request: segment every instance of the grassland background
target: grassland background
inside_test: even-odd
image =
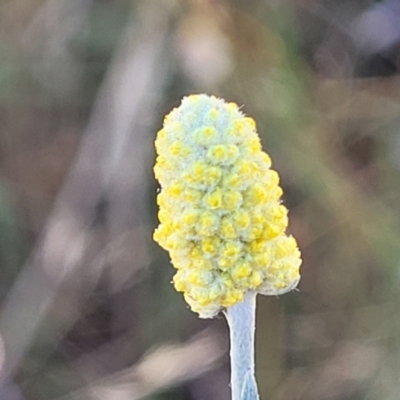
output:
[[[152,240],[152,232],[157,223],[155,201],[157,186],[152,173],[154,158],[153,140],[165,114],[186,94],[204,92],[236,102],[257,121],[263,144],[281,175],[285,203],[290,210],[290,230],[298,239],[304,260],[299,291],[279,298],[258,297],[256,359],[261,400],[397,400],[399,391],[400,335],[400,10],[395,1],[324,0],[1,0],[0,11],[0,398],[6,400],[119,400],[144,398],[158,400],[220,400],[229,398],[228,336],[224,319],[198,320],[170,285],[173,270],[167,255]]]

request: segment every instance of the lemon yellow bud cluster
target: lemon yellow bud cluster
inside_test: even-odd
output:
[[[163,128],[158,132],[155,144],[158,157],[154,168],[155,174],[162,188],[157,197],[160,224],[154,233],[154,239],[169,252],[173,264],[177,271],[173,279],[176,290],[184,293],[185,299],[192,309],[204,318],[212,317],[222,309],[242,301],[247,290],[269,295],[276,295],[292,290],[298,284],[301,256],[295,239],[285,234],[288,223],[287,209],[279,202],[282,193],[277,172],[271,169],[271,161],[268,155],[262,151],[254,120],[245,116],[234,103],[227,103],[213,96],[201,95],[192,95],[184,98],[180,106],[166,116]]]

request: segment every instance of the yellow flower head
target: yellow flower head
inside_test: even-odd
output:
[[[242,301],[247,290],[269,295],[282,294],[295,288],[300,278],[301,255],[295,239],[285,233],[288,223],[287,210],[280,202],[282,190],[279,186],[279,175],[271,167],[271,161],[268,155],[262,151],[254,120],[244,116],[235,103],[227,103],[213,96],[194,95],[184,98],[180,106],[172,111],[165,119],[163,128],[158,133],[156,141],[157,158],[154,170],[161,187],[157,202],[160,208],[159,215],[160,224],[154,234],[154,239],[170,253],[172,261],[177,271],[173,280],[176,290],[184,293],[184,298],[193,310],[204,318],[213,317],[222,309]]]

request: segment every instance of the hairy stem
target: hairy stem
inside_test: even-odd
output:
[[[254,346],[255,324],[256,292],[248,292],[245,297],[244,301],[228,308],[225,312],[230,331],[230,347],[231,369],[231,384],[232,400],[256,400],[259,398],[254,373]]]

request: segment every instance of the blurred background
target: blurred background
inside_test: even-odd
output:
[[[298,240],[304,259],[299,291],[277,298],[258,297],[256,359],[261,400],[316,400],[399,399],[400,351],[400,1],[391,0],[1,0],[0,7],[0,399],[4,400],[137,400],[220,400],[229,398],[228,333],[224,319],[199,320],[170,285],[173,269],[165,252],[152,242],[152,232],[157,223],[155,200],[157,186],[152,171],[155,156],[153,142],[163,118],[186,94],[204,92],[236,102],[257,121],[262,141],[281,175],[285,203],[290,210],[290,230]]]

